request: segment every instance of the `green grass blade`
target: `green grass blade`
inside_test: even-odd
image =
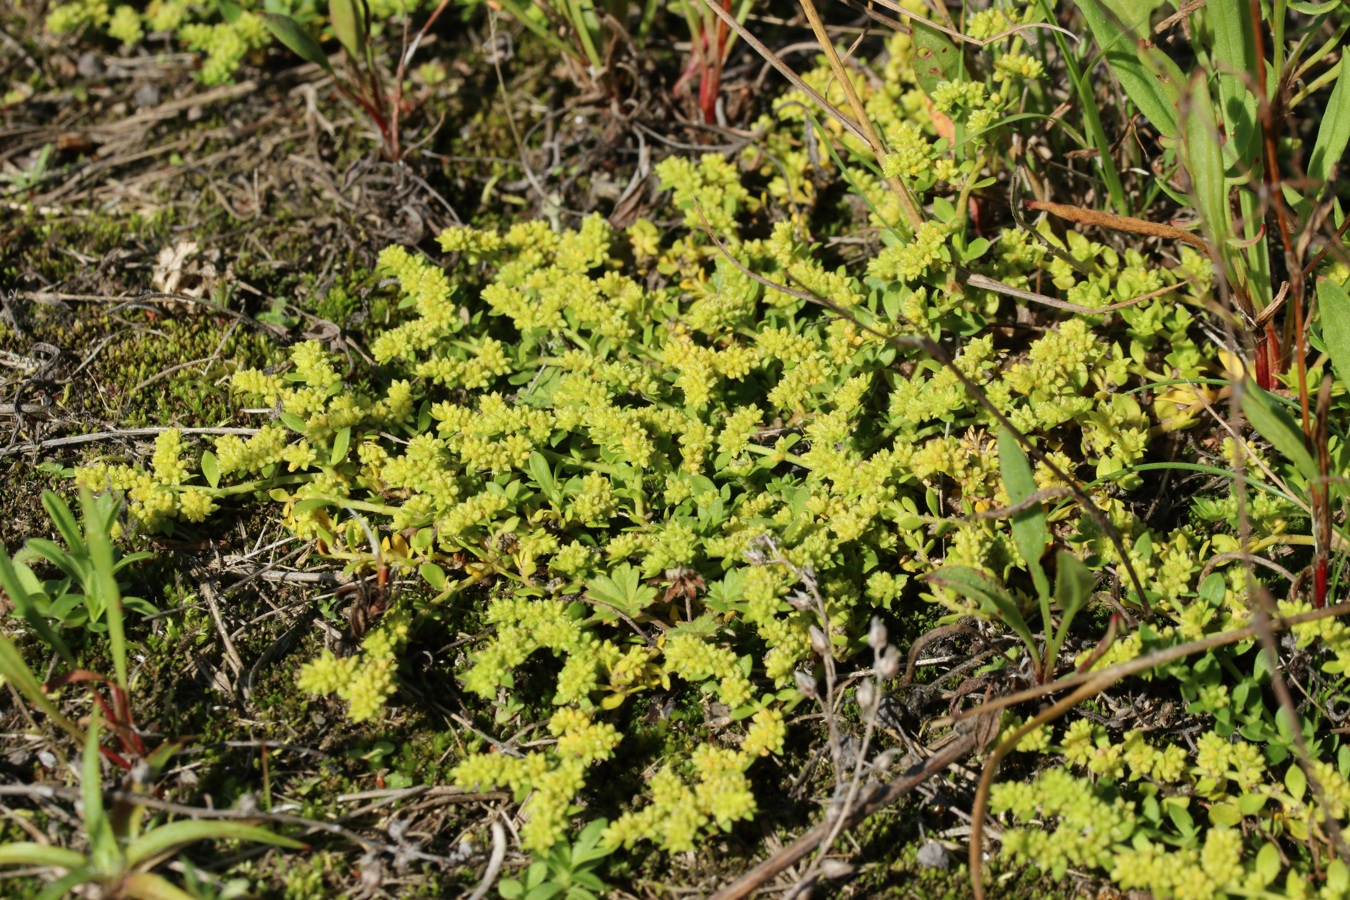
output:
[[[86,861],[84,856],[76,851],[30,842],[16,842],[0,845],[0,866],[37,866],[73,870],[83,866]]]
[[[334,73],[325,53],[317,42],[300,24],[290,17],[273,13],[261,13],[264,25],[285,46],[306,61],[318,65],[330,74]]]
[[[269,844],[290,849],[300,849],[307,846],[291,838],[278,835],[263,827],[243,823],[214,820],[186,820],[163,825],[148,832],[127,845],[125,854],[128,865],[134,867],[163,854],[168,854],[187,846],[205,840],[235,840]]]
[[[114,555],[110,536],[103,524],[104,520],[93,495],[86,489],[81,491],[80,500],[86,528],[85,540],[93,569],[93,583],[86,588],[98,597],[105,611],[117,684],[125,693],[127,686],[126,646],[121,598],[114,570]]]

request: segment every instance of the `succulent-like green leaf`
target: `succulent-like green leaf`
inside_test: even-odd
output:
[[[32,866],[74,870],[84,865],[86,857],[73,850],[30,842],[15,842],[0,845],[0,866]]]

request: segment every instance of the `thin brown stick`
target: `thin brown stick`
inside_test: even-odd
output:
[[[936,752],[920,767],[912,769],[885,785],[879,785],[863,798],[844,820],[844,830],[853,828],[876,812],[888,806],[915,788],[977,750],[985,739],[980,728],[959,729],[956,738]],[[835,824],[827,818],[769,858],[712,895],[711,900],[739,900],[758,889],[780,873],[812,854],[830,834]]]
[[[1083,701],[1109,686],[1113,680],[1099,677],[1085,684],[1072,694],[1025,723],[999,745],[985,762],[973,804],[969,850],[969,868],[974,900],[984,900],[984,890],[981,877],[983,856],[982,851],[983,826],[988,804],[988,795],[995,775],[1003,757],[1014,748],[1021,739],[1037,727],[1055,720]]]
[[[170,429],[166,427],[148,427],[142,428],[100,432],[57,438],[35,443],[16,445],[5,450],[0,450],[0,458],[12,454],[130,437],[146,437],[155,436]],[[221,428],[181,428],[175,429],[183,434],[214,435],[229,435],[250,436],[258,433],[260,429],[223,427]]]
[[[1212,245],[1200,236],[1177,227],[1134,217],[1124,216],[1053,202],[1032,200],[1025,203],[1028,208],[1049,213],[1059,218],[1079,224],[1179,241],[1189,244],[1212,258],[1214,253]]]
[[[1095,672],[1076,673],[1052,682],[992,700],[956,715],[957,720],[997,711],[1080,685],[1097,677],[1110,675],[1114,681],[1202,652],[1257,637],[1259,632],[1254,625],[1247,626],[1178,645]],[[1270,624],[1273,631],[1280,631],[1313,621],[1350,614],[1350,601],[1294,616],[1273,618]]]

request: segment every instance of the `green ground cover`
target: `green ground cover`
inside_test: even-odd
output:
[[[6,683],[0,859],[15,895],[194,896],[742,896],[752,890],[861,896],[1350,896],[1350,753],[1343,732],[1346,376],[1350,363],[1346,190],[1336,179],[1350,133],[1343,4],[1103,2],[829,7],[783,4],[413,6],[352,3],[77,3],[4,8],[1,315],[0,676]]]

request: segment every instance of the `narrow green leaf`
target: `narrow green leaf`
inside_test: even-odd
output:
[[[33,900],[65,900],[76,887],[100,880],[101,874],[88,865],[84,865],[48,884]]]
[[[1321,279],[1317,285],[1318,315],[1322,337],[1338,378],[1343,385],[1350,385],[1350,295],[1345,288],[1329,279]]]
[[[1272,444],[1278,452],[1293,463],[1295,467],[1306,479],[1313,480],[1318,476],[1317,467],[1309,451],[1301,427],[1272,395],[1249,381],[1243,387],[1243,412],[1255,430]]]
[[[1342,53],[1339,73],[1326,108],[1322,115],[1317,136],[1307,170],[1308,177],[1318,185],[1326,183],[1331,179],[1335,166],[1341,161],[1350,140],[1350,66],[1346,62],[1346,55]]]
[[[366,12],[363,0],[329,0],[329,13],[333,32],[353,60],[363,60],[366,44]]]
[[[89,840],[89,858],[95,870],[111,874],[123,869],[123,860],[120,848],[103,804],[103,793],[100,746],[100,729],[101,711],[96,704],[91,712],[83,753],[81,771],[81,792],[85,830]]]
[[[125,855],[128,865],[133,867],[162,854],[170,853],[187,846],[205,840],[235,840],[269,844],[294,849],[302,849],[304,844],[291,838],[278,835],[263,827],[236,822],[213,820],[185,820],[163,825],[148,832],[127,845]]]
[[[58,568],[73,580],[82,584],[87,580],[85,568],[63,548],[51,541],[40,538],[29,538],[25,545],[26,549],[32,551]]]
[[[69,548],[75,552],[83,545],[82,534],[75,517],[70,508],[58,494],[50,491],[43,491],[41,501],[49,516]]]
[[[329,463],[330,466],[337,466],[345,459],[350,445],[351,433],[351,426],[340,429],[335,435]]]
[[[64,641],[52,628],[50,624],[32,601],[30,593],[25,587],[7,552],[0,544],[0,586],[30,627],[72,667],[76,664],[75,657]],[[28,690],[23,690],[26,696],[50,715],[54,710],[41,692],[36,680],[30,673],[32,688],[43,699],[40,704]],[[24,670],[28,669],[11,643],[10,648],[13,652],[13,657]],[[7,672],[0,673],[13,682],[15,678]]]
[[[1259,72],[1250,9],[1239,2],[1219,2],[1205,5],[1204,14],[1213,32],[1213,58],[1217,65],[1221,116],[1232,139],[1231,149],[1245,168],[1255,162],[1259,147],[1257,143],[1257,100],[1247,86],[1259,84]]]
[[[203,452],[200,465],[202,473],[211,489],[218,488],[221,476],[218,459],[212,451],[208,450]]]
[[[1214,115],[1212,98],[1204,78],[1196,78],[1193,85],[1185,123],[1184,161],[1191,178],[1194,204],[1200,215],[1210,239],[1220,250],[1230,267],[1230,276],[1245,284],[1238,261],[1241,255],[1228,244],[1233,235],[1232,216],[1225,173],[1222,145]]]
[[[1131,11],[1125,3],[1108,3],[1103,0],[1075,0],[1096,41],[1103,51],[1109,65],[1130,99],[1164,137],[1175,137],[1178,132],[1178,113],[1185,77],[1175,62],[1147,39],[1149,22],[1147,16],[1140,17],[1140,11]]]
[[[73,870],[85,864],[85,858],[82,854],[68,849],[29,842],[16,842],[0,845],[0,866],[18,865],[23,866],[37,866]]]
[[[327,57],[317,42],[298,22],[287,16],[274,13],[261,13],[264,24],[280,42],[306,61],[318,65],[331,74],[332,70]]]
[[[117,685],[125,692],[128,687],[126,659],[126,648],[121,597],[114,570],[114,554],[110,536],[103,524],[96,501],[88,489],[81,489],[80,499],[85,525],[85,539],[93,571],[92,583],[86,586],[86,591],[94,597],[103,607],[107,620],[110,649],[113,659]]]
[[[1049,582],[1040,562],[1048,537],[1043,506],[1038,503],[1012,517],[1011,526],[1015,543],[1030,571],[1039,596],[1046,597],[1050,594]],[[1014,435],[1004,428],[999,435],[1000,466],[1006,492],[1012,504],[1017,504],[1034,494],[1037,488],[1032,469],[1027,458]]]
[[[198,900],[198,897],[179,888],[163,877],[150,872],[139,872],[128,876],[121,885],[121,894],[133,900]]]

